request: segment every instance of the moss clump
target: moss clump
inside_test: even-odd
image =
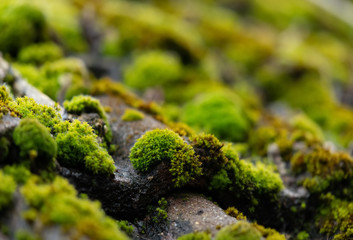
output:
[[[320,233],[325,234],[329,238],[333,236],[333,240],[338,240],[353,239],[353,203],[346,200],[339,199],[335,197],[330,193],[327,194],[323,195],[322,194],[321,198],[323,202],[316,220],[316,224],[320,229]]]
[[[61,115],[60,115],[58,106],[52,107],[50,107],[45,105],[37,104],[34,100],[34,99],[28,97],[24,97],[22,98],[18,98],[14,101],[9,103],[9,106],[17,110],[21,118],[31,118],[36,119],[42,124],[47,127],[50,131],[53,129],[54,125],[59,123],[61,120]]]
[[[249,223],[244,221],[240,221],[235,224],[227,226],[221,229],[216,236],[215,240],[231,240],[235,239],[240,240],[260,240],[261,238],[261,233],[254,227]]]
[[[143,113],[139,111],[134,109],[129,109],[129,108],[125,110],[124,115],[120,118],[124,121],[135,121],[144,119],[144,115]]]
[[[4,167],[3,172],[7,175],[12,176],[16,182],[16,183],[20,184],[24,184],[30,178],[31,174],[31,173],[26,166],[22,165],[8,165]]]
[[[306,231],[302,231],[298,233],[296,237],[296,240],[308,240],[309,239],[309,235]]]
[[[286,240],[286,237],[283,235],[279,233],[275,230],[270,228],[265,228],[264,226],[253,223],[252,225],[257,229],[266,240]]]
[[[45,63],[46,62],[54,61],[59,59],[63,57],[63,52],[59,46],[53,43],[39,43],[41,44],[36,44],[30,45],[20,50],[18,58],[19,62],[24,63],[28,63],[37,65],[41,65]]]
[[[133,64],[128,67],[125,71],[124,76],[124,80],[127,85],[139,89],[144,89],[149,87],[158,86],[162,86],[176,81],[180,78],[182,69],[181,63],[177,57],[171,54],[160,51],[151,51],[135,57]]]
[[[14,192],[15,192],[16,188],[16,183],[12,177],[4,174],[3,171],[0,170],[0,183],[1,181],[0,188],[0,211],[4,210],[12,201]]]
[[[219,170],[225,166],[225,163],[229,160],[225,156],[222,150],[223,145],[214,135],[210,134],[202,134],[198,135],[193,135],[190,139],[192,142],[192,146],[197,154],[200,161],[201,161],[203,170],[203,174],[207,176],[211,176],[215,174]]]
[[[234,207],[230,207],[226,209],[225,212],[228,215],[234,217],[238,220],[247,220],[247,218],[244,214]]]
[[[222,93],[209,93],[200,96],[185,106],[181,119],[182,120],[191,126],[209,133],[213,134],[222,140],[237,141],[245,140],[250,125],[246,116],[242,109],[241,105],[239,101],[234,101],[227,97]]]
[[[140,137],[131,149],[130,156],[130,160],[135,168],[140,171],[145,172],[149,171],[160,162],[164,161],[171,164],[170,172],[174,177],[175,185],[180,186],[195,178],[197,176],[201,174],[200,162],[196,158],[194,151],[191,146],[185,143],[181,137],[172,131],[167,129],[161,130],[161,128],[146,132],[141,138]]]
[[[70,185],[67,180],[57,176],[52,183],[46,184],[40,184],[37,177],[32,177],[20,190],[25,199],[26,203],[29,205],[29,209],[23,214],[28,221],[39,221],[46,226],[58,225],[62,227],[62,231],[66,234],[68,234],[70,239],[80,239],[84,238],[101,240],[112,239],[123,240],[127,238],[118,228],[114,220],[104,214],[104,212],[100,207],[100,203],[96,201],[92,202],[87,199],[81,199],[77,197],[77,193],[73,186]]]
[[[72,123],[66,121],[55,125],[55,130],[56,140],[58,147],[58,161],[64,166],[77,168],[93,174],[101,174],[108,175],[113,174],[115,169],[113,160],[106,150],[100,146],[97,140],[97,137],[94,133],[92,128],[86,123],[82,123],[75,119]]]
[[[47,39],[48,30],[45,18],[43,14],[40,10],[35,7],[28,4],[24,4],[13,7],[8,7],[2,10],[0,16],[0,27],[1,31],[0,42],[0,51],[10,54],[14,56],[18,53],[19,50],[28,45],[35,42],[39,42]]]
[[[177,239],[178,240],[211,240],[211,234],[206,232],[197,232],[193,233],[190,233],[182,236]]]
[[[346,182],[348,180],[352,179],[353,175],[353,159],[348,154],[341,152],[332,153],[328,150],[322,148],[318,148],[311,152],[307,154],[299,153],[293,156],[291,162],[293,171],[299,173],[307,172],[311,175],[304,180],[303,185],[308,188],[312,192],[320,192],[329,190],[334,191],[336,190],[338,186],[342,187],[342,183]]]
[[[131,236],[134,230],[134,227],[131,225],[130,225],[128,221],[124,220],[119,220],[121,221],[117,221],[117,225],[121,231],[123,231],[126,235]]]
[[[3,115],[9,114],[14,117],[19,117],[19,114],[17,110],[13,107],[8,104],[13,101],[11,97],[8,89],[6,86],[2,85],[1,87],[0,85],[0,119],[2,119]]]
[[[106,141],[110,142],[112,137],[112,133],[110,127],[110,126],[107,115],[104,109],[100,103],[99,100],[89,96],[79,95],[81,96],[76,96],[72,98],[72,100],[63,102],[63,105],[67,112],[75,114],[90,113],[97,113],[104,121],[107,128],[106,132],[104,136]]]
[[[26,161],[29,160],[31,168],[36,169],[45,169],[54,164],[54,159],[57,153],[57,146],[55,141],[50,134],[47,128],[40,123],[37,119],[26,118],[21,120],[20,124],[15,128],[13,135],[13,139],[15,144],[19,147],[20,151],[19,153],[21,158]]]

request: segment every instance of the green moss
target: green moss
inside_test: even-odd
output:
[[[254,227],[249,223],[244,221],[240,221],[235,224],[227,226],[221,229],[218,233],[215,238],[215,240],[231,240],[235,239],[240,240],[260,240],[261,238],[261,233]]]
[[[107,115],[104,109],[100,103],[99,100],[89,96],[79,95],[81,96],[76,96],[72,98],[72,100],[64,102],[63,105],[67,112],[79,115],[83,113],[97,113],[104,121],[107,128],[107,129],[104,136],[106,141],[110,143],[112,136],[112,134],[110,126]]]
[[[0,87],[0,120],[2,119],[3,115],[9,114],[14,117],[19,117],[19,114],[17,110],[12,105],[11,107],[9,103],[12,102],[12,98],[11,98],[9,89],[4,85],[3,85],[1,86]]]
[[[144,114],[141,112],[134,109],[126,109],[122,117],[120,118],[124,121],[136,121],[144,119]]]
[[[199,160],[201,161],[203,170],[203,174],[207,176],[212,176],[217,171],[223,167],[228,160],[225,156],[222,150],[223,145],[214,135],[210,134],[201,134],[199,135],[195,135],[189,138],[192,142],[191,144],[195,151],[198,156]]]
[[[168,203],[166,199],[165,198],[161,198],[158,202],[158,206],[155,210],[155,216],[153,216],[153,220],[155,223],[159,223],[164,222],[167,220],[168,216],[167,209]]]
[[[121,240],[127,238],[118,228],[114,220],[104,214],[104,212],[100,207],[100,203],[96,201],[92,202],[87,199],[81,199],[77,197],[77,193],[73,186],[68,183],[68,181],[60,177],[56,177],[52,183],[46,184],[41,184],[38,182],[38,178],[32,177],[20,190],[25,199],[26,203],[29,205],[29,209],[24,213],[25,217],[30,210],[32,218],[27,220],[38,221],[45,226],[59,225],[64,233],[69,235],[69,238],[107,239],[117,239]]]
[[[296,237],[297,240],[305,240],[309,239],[309,235],[306,231],[302,231],[298,233]]]
[[[8,165],[4,167],[3,172],[7,175],[12,176],[16,182],[16,183],[20,184],[24,184],[29,178],[31,175],[31,173],[26,166],[22,165]]]
[[[15,239],[18,240],[41,240],[41,238],[37,237],[35,234],[30,232],[26,230],[21,229],[21,230],[16,231],[15,235]]]
[[[226,209],[225,212],[226,214],[235,218],[238,220],[247,220],[247,218],[244,214],[234,207],[230,207]]]
[[[0,183],[1,181],[0,188],[0,211],[4,210],[12,201],[14,192],[15,192],[16,188],[16,183],[12,177],[4,174],[3,171],[0,170]]]
[[[29,160],[31,168],[36,169],[44,169],[53,166],[54,162],[57,152],[57,146],[55,141],[50,134],[47,128],[40,123],[37,119],[26,118],[21,120],[20,124],[16,127],[14,131],[13,136],[14,143],[18,146],[20,151],[19,153],[20,157],[24,160]]]
[[[131,236],[134,230],[134,228],[128,221],[124,220],[119,220],[121,221],[117,221],[117,225],[121,231],[123,231],[126,235]]]
[[[329,151],[322,148],[316,148],[312,152],[307,154],[299,153],[294,156],[291,161],[293,171],[296,172],[302,173],[307,172],[311,175],[304,180],[303,185],[308,188],[312,192],[320,192],[330,190],[335,191],[338,185],[342,188],[342,184],[348,180],[352,179],[353,175],[353,159],[348,154],[341,152],[337,152],[333,153]]]
[[[275,230],[270,228],[266,228],[263,226],[256,223],[251,224],[257,229],[266,240],[286,240],[286,237],[283,235],[279,233]]]
[[[234,101],[223,94],[225,93],[210,93],[201,95],[192,102],[187,103],[182,113],[181,120],[185,122],[191,126],[209,133],[211,133],[222,140],[237,141],[244,140],[246,136],[250,126],[246,116],[242,109],[240,101]]]
[[[133,64],[128,67],[125,71],[124,76],[124,80],[127,85],[139,89],[144,89],[150,87],[157,86],[161,86],[172,83],[176,81],[180,78],[182,69],[181,63],[177,57],[171,54],[160,51],[150,51],[135,57]]]
[[[194,233],[190,233],[182,236],[176,239],[179,240],[211,240],[211,234],[206,232],[196,232]]]
[[[55,125],[55,130],[56,140],[58,147],[58,161],[64,166],[76,168],[95,174],[101,174],[108,175],[113,174],[115,169],[113,160],[106,150],[100,146],[97,140],[97,137],[94,133],[92,128],[86,123],[82,123],[75,119],[72,123],[66,121]]]
[[[52,130],[55,124],[58,124],[61,120],[61,115],[60,115],[58,107],[56,105],[54,108],[36,103],[34,99],[28,97],[24,97],[22,98],[17,98],[16,101],[12,102],[9,103],[9,106],[17,110],[21,118],[31,118],[36,119],[50,130]]]
[[[63,52],[59,46],[53,43],[48,42],[50,43],[43,43],[30,45],[22,49],[19,53],[18,60],[23,63],[28,63],[37,65],[41,65],[45,63],[46,62],[54,61],[59,59],[63,57]]]
[[[35,42],[39,42],[47,39],[48,31],[46,21],[44,16],[42,12],[37,8],[28,4],[23,4],[12,7],[10,6],[2,10],[0,16],[0,29],[2,29],[2,33],[0,37],[0,51],[13,55],[17,54],[19,50],[26,46]]]
[[[320,206],[320,211],[317,217],[316,224],[320,229],[320,233],[325,234],[328,238],[333,237],[333,239],[338,240],[351,239],[353,236],[353,202],[336,198],[330,193],[321,196],[323,203],[321,207]]]
[[[185,143],[182,138],[172,131],[167,129],[164,130],[158,129],[146,132],[141,138],[140,137],[131,149],[130,156],[130,160],[136,169],[142,172],[147,172],[149,171],[160,162],[164,161],[171,164],[170,172],[174,177],[175,186],[180,186],[195,178],[197,176],[201,174],[200,162],[196,158],[194,151],[191,146]]]
[[[322,141],[324,140],[324,136],[322,131],[320,127],[313,121],[310,118],[303,114],[298,114],[291,119],[291,124],[295,131],[294,136],[293,135],[294,140],[315,141]]]

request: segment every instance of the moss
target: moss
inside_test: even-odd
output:
[[[266,240],[286,240],[286,237],[283,235],[279,233],[275,230],[270,228],[266,228],[263,226],[256,223],[253,223],[253,225],[261,234]]]
[[[124,75],[124,80],[127,85],[139,89],[144,89],[149,87],[158,86],[162,86],[176,81],[180,78],[182,69],[181,63],[177,57],[171,54],[160,51],[150,51],[135,57],[133,64],[126,68]]]
[[[50,134],[47,128],[40,123],[37,119],[26,118],[21,120],[20,124],[16,127],[13,133],[13,137],[14,143],[18,146],[20,151],[19,154],[22,159],[26,161],[29,160],[30,165],[32,169],[45,169],[54,165],[54,159],[57,153],[57,146],[55,141]]]
[[[9,114],[14,117],[19,117],[20,114],[18,112],[15,107],[11,106],[10,103],[11,101],[12,103],[12,99],[10,95],[9,89],[4,85],[3,85],[1,86],[0,87],[0,120],[2,119],[3,115]]]
[[[235,218],[238,220],[247,220],[247,218],[244,214],[234,207],[230,207],[226,209],[225,212],[226,214]]]
[[[17,231],[16,231],[15,235],[15,239],[18,240],[41,240],[41,238],[40,238],[33,233],[30,232],[26,230],[21,229]]]
[[[117,225],[121,231],[123,231],[126,235],[131,236],[134,230],[134,228],[128,221],[124,220],[119,220],[118,222],[117,220]]]
[[[134,109],[126,109],[122,117],[120,118],[124,121],[136,121],[144,119],[144,114],[139,111],[138,111]]]
[[[45,105],[37,104],[34,99],[28,97],[25,97],[21,98],[17,98],[16,101],[12,102],[9,103],[9,106],[17,110],[21,118],[31,118],[36,119],[42,124],[47,127],[50,131],[53,129],[54,125],[59,123],[61,120],[61,115],[60,115],[58,106],[52,107],[47,106]]]
[[[187,103],[182,113],[181,120],[185,122],[191,126],[208,133],[211,133],[222,140],[237,141],[244,140],[249,129],[250,125],[239,101],[234,101],[223,94],[225,93],[210,93],[201,95],[192,102]]]
[[[12,177],[4,174],[2,170],[0,170],[0,183],[1,181],[0,188],[0,211],[1,211],[7,208],[12,201],[14,193],[16,189],[16,183]]]
[[[25,199],[25,200],[29,207],[27,211],[31,211],[35,214],[32,214],[33,220],[40,221],[43,226],[51,226],[56,225],[61,226],[63,232],[69,235],[69,238],[109,239],[117,239],[121,240],[127,238],[118,228],[114,220],[104,214],[104,212],[100,207],[100,203],[96,201],[92,202],[87,199],[81,199],[77,197],[77,193],[73,186],[68,183],[68,181],[60,177],[56,177],[52,183],[44,184],[40,184],[37,177],[32,177],[20,190]]]
[[[306,231],[302,231],[298,233],[296,237],[297,240],[308,240],[309,239],[309,235]]]
[[[202,165],[203,170],[203,174],[209,177],[210,176],[214,175],[214,173],[222,168],[228,160],[225,156],[222,150],[223,145],[214,135],[210,134],[202,134],[198,135],[195,135],[189,138],[192,142],[191,144],[195,151]]]
[[[206,232],[196,232],[194,233],[190,233],[182,236],[176,239],[179,240],[211,240],[211,234]]]
[[[153,220],[155,223],[159,223],[164,222],[167,220],[168,216],[167,209],[168,203],[166,199],[165,198],[161,198],[158,202],[158,206],[155,210],[155,216],[153,216]]]
[[[299,153],[294,156],[291,161],[293,171],[301,173],[307,172],[311,175],[304,180],[303,185],[308,188],[312,192],[320,192],[330,190],[335,191],[337,186],[342,187],[342,183],[346,182],[348,180],[352,179],[353,175],[353,159],[348,154],[341,152],[333,153],[320,147],[315,149],[311,152],[307,154]]]
[[[261,233],[254,227],[249,223],[244,221],[240,221],[235,224],[227,226],[221,229],[218,233],[215,238],[215,240],[230,240],[234,239],[241,240],[260,240],[261,238]]]
[[[166,124],[168,125],[168,127],[172,130],[178,134],[183,137],[186,136],[190,137],[196,134],[194,130],[191,127],[184,123],[180,122],[170,122]]]
[[[135,145],[131,148],[130,159],[134,168],[142,172],[147,172],[149,171],[160,162],[164,161],[171,164],[170,172],[174,177],[175,186],[180,186],[195,178],[197,176],[201,174],[200,162],[198,161],[192,148],[182,140],[182,138],[172,131],[167,129],[163,130],[159,129],[155,129],[146,133],[136,141]]]
[[[18,53],[19,50],[28,45],[35,42],[39,42],[47,39],[48,31],[47,24],[44,16],[42,12],[37,8],[28,4],[18,5],[17,6],[5,8],[0,15],[0,29],[2,29],[2,33],[0,37],[0,51],[10,54],[14,56]]]
[[[104,138],[108,143],[111,142],[112,136],[112,134],[110,126],[107,115],[103,107],[100,103],[99,100],[89,96],[79,95],[81,96],[76,96],[72,98],[72,100],[64,102],[63,105],[67,112],[79,115],[83,113],[97,113],[104,121],[107,129],[105,132]]]
[[[63,52],[59,46],[53,43],[48,42],[50,43],[43,43],[30,45],[20,50],[18,58],[19,62],[25,63],[29,63],[37,65],[41,65],[45,63],[46,62],[54,61],[59,59],[63,57]]]
[[[324,195],[320,196],[323,201],[318,215],[316,220],[316,224],[320,229],[320,233],[325,234],[328,238],[333,237],[333,239],[338,240],[351,239],[353,236],[353,202],[336,198],[330,193]]]
[[[324,140],[324,136],[322,131],[320,127],[313,121],[310,118],[303,114],[298,114],[291,119],[291,124],[293,128],[297,131],[295,134],[296,135],[295,140],[318,141],[322,141]]]
[[[113,174],[115,169],[113,160],[106,150],[100,146],[97,140],[97,137],[94,133],[92,128],[86,123],[82,123],[75,119],[72,123],[66,121],[55,125],[55,130],[56,140],[58,147],[58,161],[64,166],[76,168],[86,171],[93,174],[101,174],[108,175]]]
[[[7,175],[12,176],[16,183],[20,184],[24,184],[30,178],[31,174],[31,173],[26,166],[22,165],[8,165],[4,167],[3,172]]]

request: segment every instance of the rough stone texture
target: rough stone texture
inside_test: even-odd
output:
[[[201,195],[189,193],[187,194],[175,194],[167,199],[169,206],[167,211],[168,213],[169,228],[168,232],[161,234],[161,239],[175,239],[187,233],[203,231],[210,231],[214,237],[220,228],[237,222],[236,218],[229,216],[219,207],[212,202]]]
[[[4,115],[0,120],[0,136],[5,136],[10,134],[18,124],[19,124],[20,120],[19,118],[13,117],[8,114],[6,115]]]
[[[142,136],[145,132],[157,128],[165,128],[165,126],[151,117],[146,115],[143,120],[131,122],[125,122],[120,119],[124,113],[127,106],[121,99],[107,96],[103,96],[99,98],[103,106],[109,106],[112,110],[109,114],[113,137],[112,143],[118,145],[118,150],[113,156],[117,170],[114,175],[114,179],[100,176],[93,176],[70,169],[62,168],[61,174],[68,179],[76,188],[80,192],[86,193],[92,198],[101,201],[103,209],[110,215],[117,218],[122,218],[132,220],[139,216],[143,216],[146,210],[148,205],[156,202],[163,196],[173,189],[172,177],[169,171],[169,165],[166,163],[162,163],[149,173],[144,174],[136,171],[133,167],[129,159],[129,155],[130,149],[134,144],[138,138]]]

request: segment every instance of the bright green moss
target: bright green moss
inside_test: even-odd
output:
[[[160,51],[151,51],[135,57],[133,64],[128,67],[125,71],[124,76],[124,80],[127,85],[139,89],[144,89],[149,87],[166,85],[172,83],[176,81],[181,77],[182,67],[177,57],[171,54]]]
[[[67,112],[80,115],[80,114],[85,113],[97,113],[104,121],[107,129],[104,136],[106,141],[110,142],[112,137],[112,134],[110,126],[107,115],[103,107],[100,103],[99,100],[89,96],[79,95],[81,96],[76,96],[72,98],[72,100],[64,102],[63,105]]]
[[[58,124],[61,120],[61,116],[59,112],[57,111],[59,110],[57,106],[53,107],[50,107],[45,105],[37,104],[34,100],[34,99],[28,97],[25,97],[21,98],[17,98],[16,101],[12,102],[9,103],[10,107],[11,107],[17,110],[21,118],[31,118],[36,119],[50,130],[52,130],[55,124]]]
[[[161,223],[166,221],[168,217],[167,209],[168,205],[168,203],[166,199],[165,198],[161,198],[158,202],[158,206],[155,210],[154,217],[153,215],[152,220],[156,223]]]
[[[296,240],[308,240],[309,239],[309,235],[306,231],[302,231],[298,233],[296,237]]]
[[[196,232],[194,233],[190,233],[182,236],[176,239],[179,240],[211,240],[211,234],[206,232]]]
[[[112,239],[122,240],[127,238],[119,229],[114,220],[104,214],[98,201],[93,202],[87,199],[81,199],[77,197],[77,193],[73,186],[69,184],[67,180],[57,176],[52,183],[45,184],[41,184],[38,182],[38,178],[32,177],[20,190],[25,199],[26,203],[29,205],[29,209],[23,214],[30,221],[39,221],[46,226],[59,225],[64,233],[69,235],[69,238],[84,238],[101,240]]]
[[[200,96],[185,106],[181,119],[191,126],[209,133],[211,133],[222,140],[237,141],[244,140],[247,134],[249,126],[249,123],[245,115],[239,102],[233,101],[222,93],[208,93]]]
[[[320,127],[313,121],[305,115],[303,114],[298,114],[291,119],[291,124],[294,129],[293,137],[296,141],[300,140],[309,141],[322,141],[324,140],[324,136],[322,131]]]
[[[161,128],[146,132],[141,138],[140,137],[131,149],[130,156],[130,160],[136,169],[142,172],[148,172],[155,166],[162,161],[170,163],[171,165],[170,171],[174,177],[175,185],[180,186],[195,178],[197,176],[201,174],[200,162],[196,158],[194,151],[191,146],[185,143],[181,137],[172,131],[167,129],[161,130]]]
[[[63,52],[59,46],[53,43],[48,42],[50,43],[43,43],[30,45],[20,50],[18,58],[19,62],[24,63],[28,63],[37,65],[41,65],[45,63],[46,62],[54,61],[59,59],[63,57]]]
[[[4,210],[12,201],[14,192],[15,192],[16,188],[16,183],[12,177],[4,174],[0,169],[0,183],[1,181],[0,188],[0,211]]]
[[[37,8],[33,6],[24,4],[13,7],[8,7],[1,11],[0,18],[0,27],[1,31],[0,40],[0,51],[13,55],[17,54],[19,50],[28,45],[35,42],[39,42],[45,40],[47,37],[48,31],[46,21],[44,16],[42,12]]]
[[[228,189],[231,185],[232,181],[230,179],[226,170],[225,169],[221,169],[212,177],[209,188],[212,189],[224,190]]]
[[[120,118],[124,121],[136,121],[144,119],[144,114],[141,112],[137,110],[133,109],[126,109],[123,116]]]
[[[3,172],[7,175],[12,176],[16,182],[16,183],[20,184],[24,184],[29,178],[31,175],[31,173],[26,166],[22,165],[8,165],[4,167]]]
[[[13,135],[13,139],[15,144],[19,147],[20,151],[19,153],[21,158],[24,160],[29,160],[31,168],[36,169],[44,169],[49,167],[54,164],[54,159],[57,153],[57,146],[55,141],[46,127],[41,124],[37,119],[26,118],[21,120],[20,124],[15,128]]]
[[[108,175],[113,174],[115,169],[113,160],[106,150],[100,146],[97,140],[97,137],[94,133],[92,128],[86,123],[82,123],[75,119],[72,123],[66,121],[55,125],[54,130],[58,147],[58,161],[64,166],[81,169],[93,174],[101,174]]]
[[[134,231],[134,227],[131,225],[130,224],[128,221],[124,220],[119,220],[121,221],[117,221],[117,225],[121,231],[123,231],[126,235],[131,236]]]
[[[233,239],[242,240],[260,240],[261,238],[261,234],[256,228],[251,225],[253,224],[244,221],[240,221],[235,224],[227,226],[221,229],[218,233],[215,238],[215,240],[235,240]]]
[[[41,240],[41,238],[37,237],[35,234],[30,232],[26,230],[21,229],[17,231],[16,231],[15,235],[15,239],[18,240]]]

